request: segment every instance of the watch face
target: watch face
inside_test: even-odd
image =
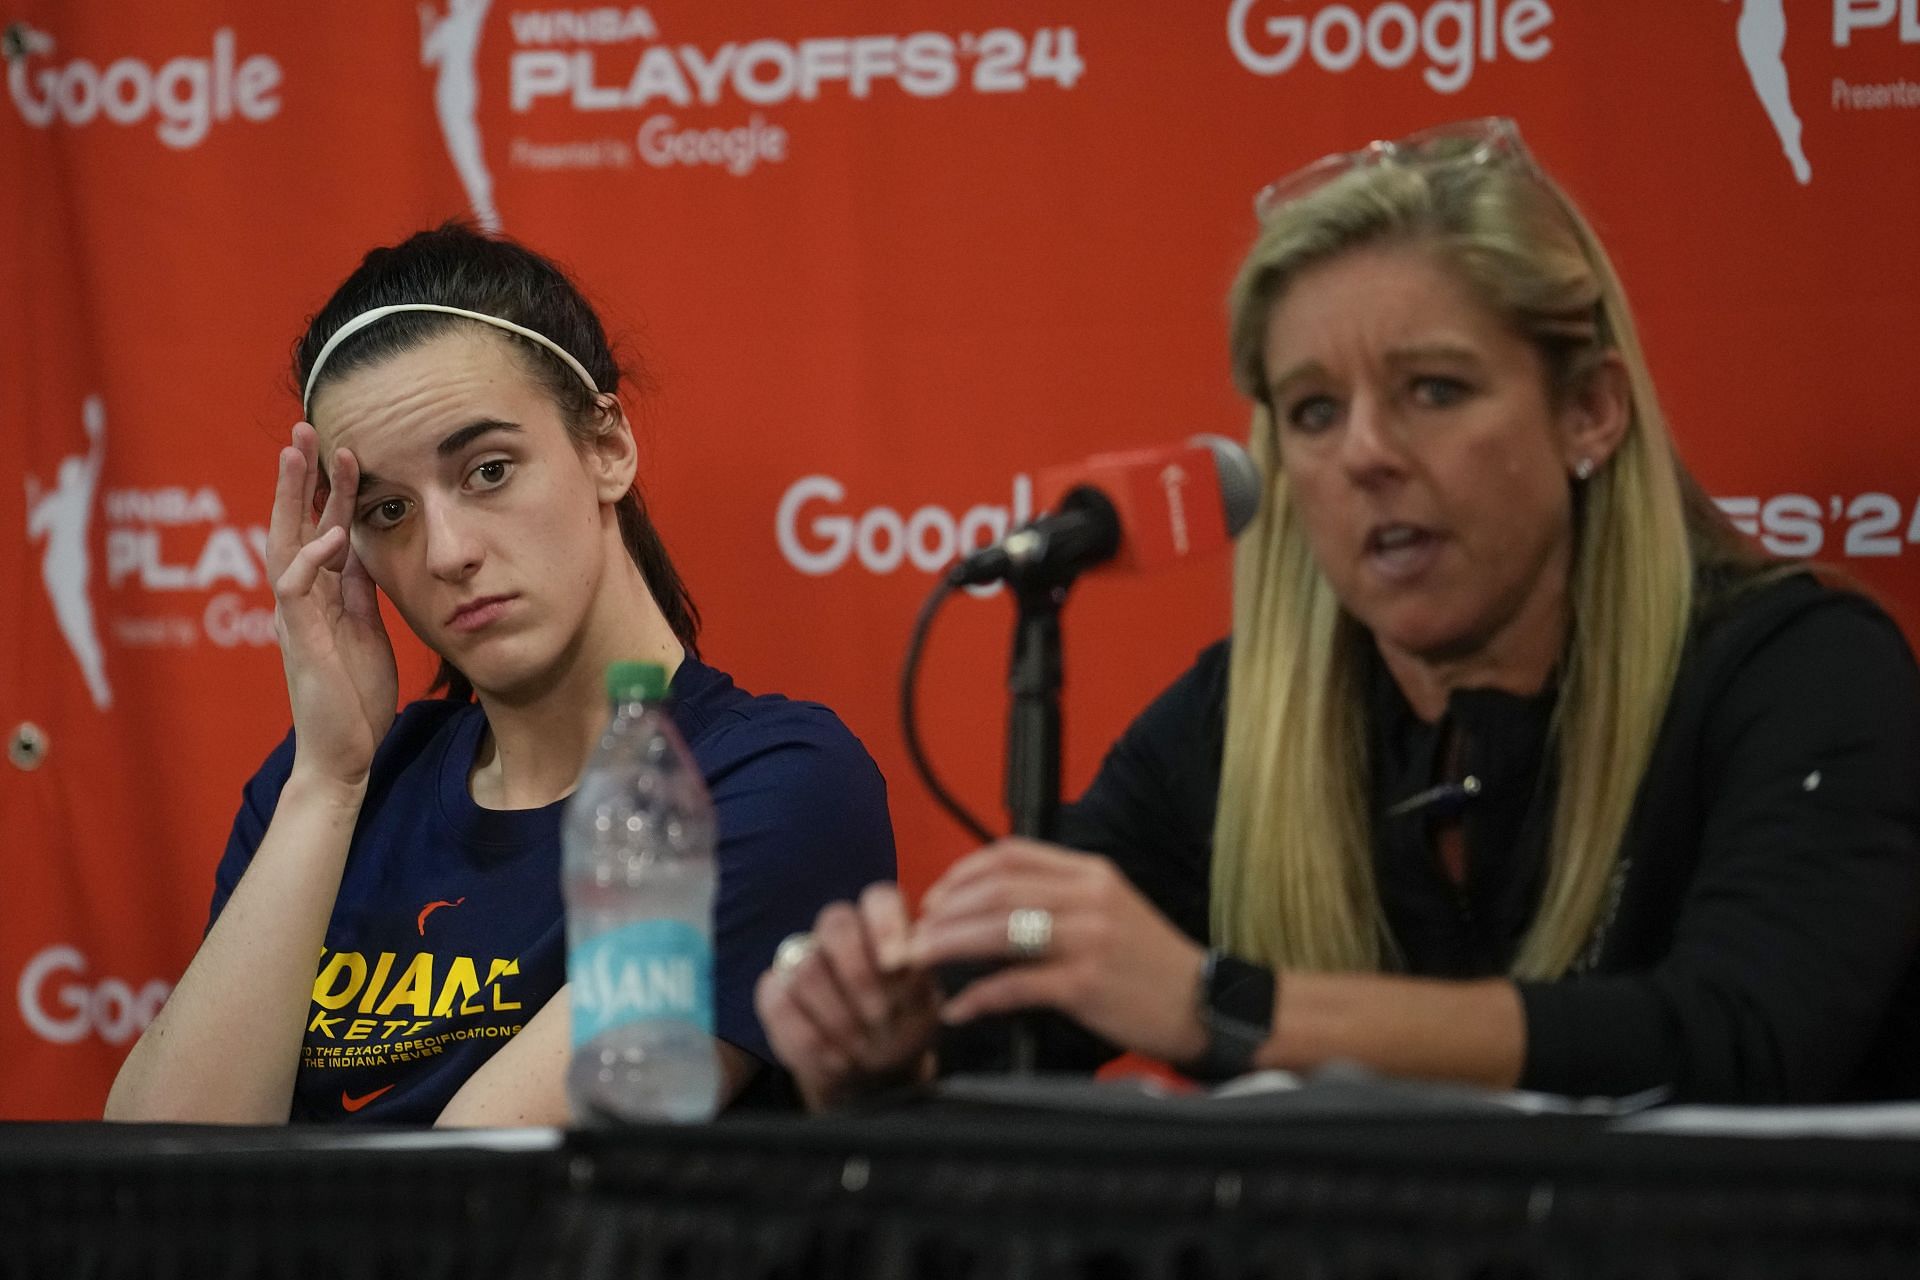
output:
[[[1270,1029],[1274,1015],[1275,975],[1271,971],[1229,956],[1219,956],[1213,965],[1208,982],[1207,1005],[1214,1021],[1224,1019],[1258,1031],[1262,1040]]]
[[[1203,1081],[1227,1080],[1253,1071],[1257,1054],[1269,1035],[1275,1008],[1276,977],[1271,971],[1227,956],[1211,953],[1205,976],[1203,1016],[1209,1038],[1203,1059],[1187,1067],[1187,1073]]]

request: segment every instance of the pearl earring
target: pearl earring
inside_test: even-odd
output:
[[[1576,462],[1573,469],[1574,477],[1580,481],[1585,481],[1591,476],[1594,470],[1594,462],[1589,458],[1582,457]]]

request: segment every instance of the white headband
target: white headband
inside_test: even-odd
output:
[[[469,318],[523,337],[549,350],[567,365],[594,395],[600,394],[595,380],[574,356],[543,334],[498,317],[456,307],[422,303],[405,303],[374,308],[353,317],[331,336],[315,358],[303,391],[303,413],[309,410],[314,385],[330,355],[344,340],[371,324],[389,315],[406,312],[435,312]]]

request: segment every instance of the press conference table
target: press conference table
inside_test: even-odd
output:
[[[1604,1116],[1516,1115],[1400,1101],[1272,1109],[1029,1104],[948,1094],[848,1116],[732,1115],[710,1125],[581,1131],[512,1130],[448,1136],[425,1131],[17,1124],[0,1126],[0,1277],[655,1277],[1356,1277],[1839,1277],[1920,1275],[1920,1138],[1740,1137],[1624,1132]]]

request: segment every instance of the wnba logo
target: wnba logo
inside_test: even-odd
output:
[[[45,129],[57,121],[80,128],[102,116],[125,127],[159,116],[156,134],[169,148],[189,149],[201,143],[215,123],[238,117],[257,122],[277,116],[281,103],[276,93],[284,75],[278,62],[263,54],[236,61],[236,36],[230,27],[216,31],[210,57],[177,56],[157,68],[135,57],[120,58],[102,68],[84,57],[58,67],[32,68],[35,58],[54,52],[53,37],[18,22],[4,33],[9,91],[18,112],[30,126]]]
[[[1521,62],[1539,61],[1552,50],[1551,39],[1541,32],[1555,19],[1547,0],[1435,0],[1418,13],[1410,4],[1389,0],[1363,15],[1348,4],[1327,4],[1310,15],[1274,15],[1255,20],[1259,0],[1233,0],[1227,23],[1228,40],[1237,60],[1252,74],[1273,77],[1289,72],[1305,54],[1321,69],[1338,74],[1356,66],[1363,59],[1388,71],[1405,67],[1421,54],[1427,63],[1422,76],[1437,93],[1456,93],[1471,80],[1477,61],[1492,62],[1503,52]]]

